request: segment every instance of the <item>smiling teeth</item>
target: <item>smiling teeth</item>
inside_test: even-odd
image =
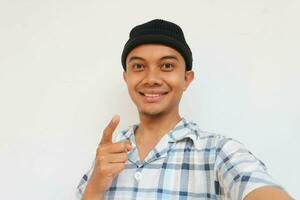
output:
[[[161,95],[159,94],[145,94],[145,96],[150,97],[157,97]]]

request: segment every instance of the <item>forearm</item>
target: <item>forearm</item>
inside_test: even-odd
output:
[[[86,187],[83,195],[82,200],[103,200],[104,198],[103,199],[104,193],[102,192],[97,190],[96,188],[98,188],[96,183],[94,182],[92,177],[91,177]]]
[[[276,187],[271,187],[265,186],[267,187],[262,187],[255,190],[247,195],[244,199],[245,200],[264,200],[268,199],[277,200],[292,200],[294,199],[287,194],[287,193],[280,189]]]
[[[103,200],[104,193],[94,193],[96,192],[92,189],[94,188],[88,187],[87,187],[84,192],[82,199],[83,200]]]

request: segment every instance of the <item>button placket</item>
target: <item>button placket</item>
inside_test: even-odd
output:
[[[142,177],[142,173],[140,171],[136,171],[138,172],[135,172],[134,177],[137,181],[140,181]]]

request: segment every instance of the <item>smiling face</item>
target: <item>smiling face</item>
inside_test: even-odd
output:
[[[144,44],[146,45],[141,45],[133,49],[128,55],[126,61],[126,70],[123,75],[131,98],[136,105],[140,114],[151,116],[166,114],[178,114],[178,109],[180,100],[183,93],[187,88],[194,76],[193,71],[185,71],[185,62],[181,54],[174,49],[165,45],[155,44]]]

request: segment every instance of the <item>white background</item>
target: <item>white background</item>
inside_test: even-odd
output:
[[[127,93],[126,85],[122,79],[122,71],[120,57],[123,46],[127,40],[130,29],[134,26],[155,18],[161,18],[175,22],[183,28],[187,40],[193,52],[196,78],[184,96],[181,105],[182,116],[197,122],[203,130],[219,133],[240,140],[258,157],[265,162],[272,176],[295,198],[300,198],[299,185],[298,181],[300,164],[299,157],[300,110],[299,79],[300,72],[299,49],[300,44],[299,35],[300,3],[295,0],[272,0],[226,1],[222,0],[188,1],[126,1],[66,0],[46,1],[0,0],[0,178],[0,189],[1,199],[15,200],[22,199],[65,200],[74,198],[75,189],[82,175],[91,165],[102,130],[114,114],[120,114],[121,122],[118,131],[138,121],[137,113]]]

